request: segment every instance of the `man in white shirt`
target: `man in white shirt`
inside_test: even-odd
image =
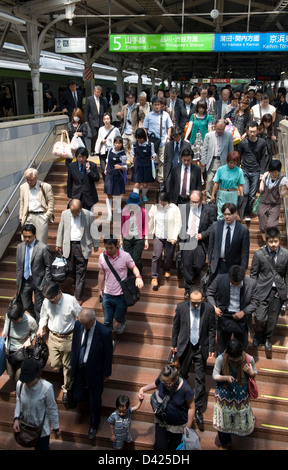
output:
[[[75,296],[81,306],[83,301],[82,299],[84,292],[85,280],[88,261],[92,251],[92,244],[94,247],[94,252],[98,252],[99,242],[98,233],[96,224],[93,225],[93,238],[91,233],[91,229],[94,219],[92,212],[82,208],[81,200],[76,199],[71,200],[68,209],[62,212],[57,234],[56,248],[59,252],[63,252],[63,256],[67,259],[69,270],[75,280]]]
[[[63,368],[64,383],[62,386],[63,394],[62,398],[63,402],[67,402],[67,392],[71,385],[70,373],[71,369],[70,363],[73,331],[75,322],[82,308],[73,296],[62,293],[58,284],[52,281],[44,287],[43,292],[44,300],[41,308],[38,334],[44,336],[46,331],[45,327],[48,327],[49,333],[48,343],[51,367],[56,368]]]

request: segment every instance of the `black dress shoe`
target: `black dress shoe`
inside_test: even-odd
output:
[[[65,403],[69,402],[68,401],[68,397],[67,392],[63,392],[62,398],[62,402]]]
[[[88,434],[88,438],[91,439],[93,439],[97,434],[98,428],[90,427]]]
[[[258,347],[260,343],[259,339],[255,337],[253,339],[253,347]]]
[[[184,299],[189,299],[189,290],[185,290],[184,297]]]
[[[201,425],[205,423],[204,422],[202,411],[200,409],[196,409],[195,415],[196,421],[199,424],[197,425]]]
[[[272,351],[272,343],[267,339],[266,338],[265,345],[265,350],[270,351]]]

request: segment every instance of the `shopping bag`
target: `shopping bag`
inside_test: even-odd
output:
[[[152,175],[153,179],[156,179],[156,164],[154,160],[152,158],[151,160],[151,165]]]
[[[177,450],[201,450],[200,440],[197,434],[194,430],[189,428],[186,426],[184,430],[184,431],[180,445],[175,449]]]
[[[69,158],[73,159],[74,158],[71,151],[71,148],[69,136],[67,131],[65,131],[61,133],[61,139],[54,144],[52,152],[53,155],[64,158]],[[64,141],[64,140],[64,135],[66,139],[66,141]]]
[[[254,205],[253,206],[252,213],[256,215],[257,215],[257,211],[259,202],[260,200],[261,194],[260,194],[255,201]]]
[[[238,130],[235,126],[231,125],[227,125],[225,128],[225,131],[230,132],[232,135],[233,141],[233,145],[237,145],[240,142],[241,138],[240,134]]]
[[[51,267],[51,271],[52,279],[56,282],[64,282],[68,276],[69,272],[69,270],[66,258],[58,254],[52,263]]]
[[[85,147],[85,145],[80,137],[76,134],[74,134],[72,138],[70,146],[71,150],[71,151],[75,151],[79,148]]]

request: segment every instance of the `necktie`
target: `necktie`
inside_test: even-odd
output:
[[[177,165],[179,161],[179,142],[177,142],[174,150],[174,155],[172,165],[173,167]]]
[[[96,104],[98,115],[100,110],[99,104],[99,100],[100,99],[96,98]]]
[[[24,277],[27,281],[29,279],[30,275],[30,259],[31,245],[27,245],[26,248],[25,258],[24,269]]]
[[[84,174],[84,164],[81,164],[80,167],[80,171],[82,178]]]
[[[182,197],[186,197],[186,193],[187,181],[187,175],[188,169],[189,168],[185,167],[183,179],[181,195]]]
[[[227,260],[229,253],[230,249],[231,237],[231,230],[230,226],[227,226],[227,230],[225,244],[225,259]]]
[[[86,350],[88,339],[89,331],[90,331],[89,329],[85,329],[85,332],[84,339],[81,345],[79,357],[79,365],[82,366],[84,361],[84,358]]]
[[[193,208],[190,214],[190,222],[189,233],[190,237],[195,237],[196,233],[196,210]]]
[[[190,338],[191,343],[195,346],[198,343],[199,339],[198,327],[199,317],[199,309],[192,309],[193,315],[193,319],[191,331]]]
[[[77,95],[75,91],[73,95],[74,97],[75,106],[77,109]]]
[[[275,250],[273,253],[271,250],[270,255],[270,257],[273,263],[274,264],[275,264],[276,254]]]

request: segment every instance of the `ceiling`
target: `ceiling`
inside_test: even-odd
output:
[[[109,32],[113,34],[138,34],[243,32],[288,32],[288,0],[279,1],[269,0],[260,1],[242,0],[185,0],[45,0],[3,0],[0,4],[0,12],[5,12],[22,19],[26,20],[26,25],[11,24],[6,20],[0,19],[0,30],[2,34],[0,54],[4,41],[16,44],[23,44],[23,39],[29,43],[29,27],[27,32],[27,24],[34,25],[40,35],[42,31],[47,31],[40,49],[54,52],[54,37],[87,37],[90,47],[87,54],[78,54],[88,65],[96,62],[143,74],[149,71],[150,67],[156,67],[161,78],[171,80],[174,74],[190,74],[190,77],[237,78],[253,78],[258,75],[277,74],[284,70],[288,71],[288,53],[282,53],[199,53],[109,53]],[[220,14],[216,21],[211,18],[210,13],[216,7]]]

